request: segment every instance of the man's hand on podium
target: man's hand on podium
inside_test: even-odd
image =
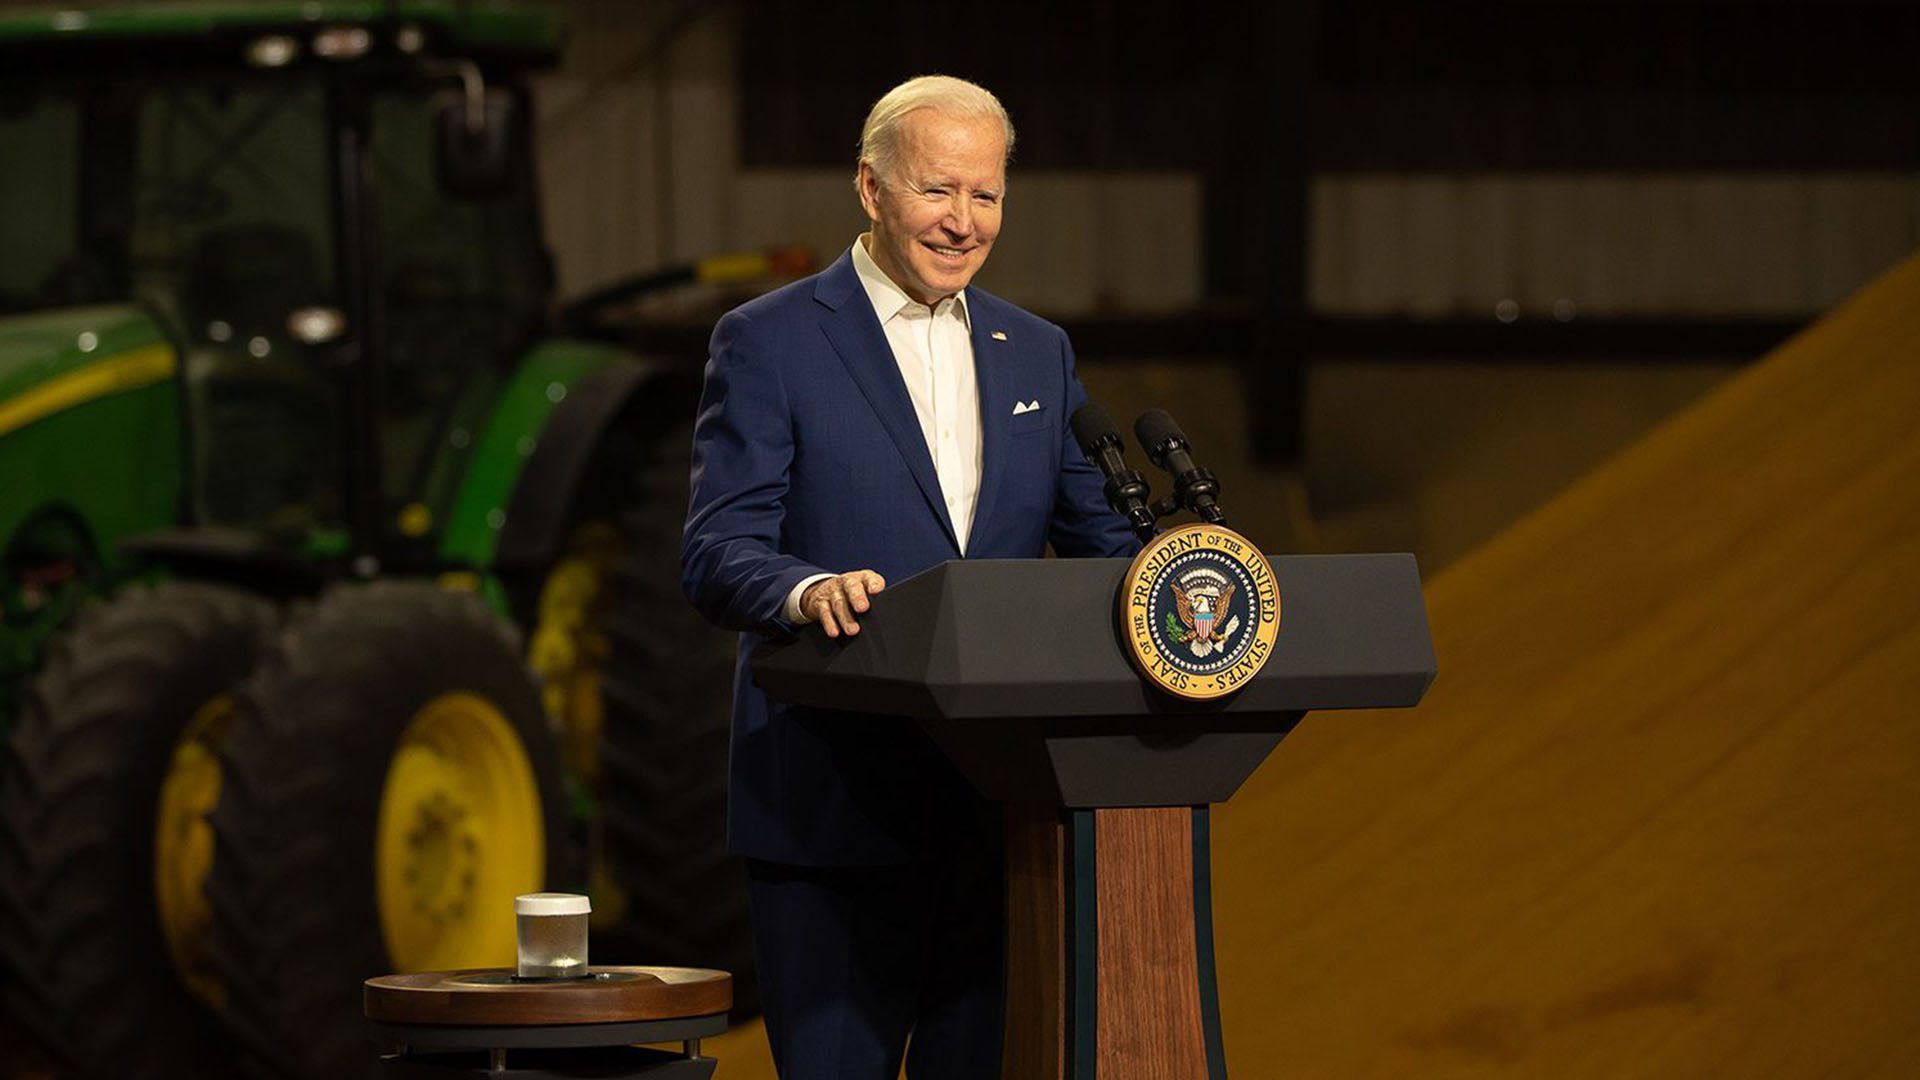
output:
[[[869,596],[884,590],[886,583],[881,575],[869,569],[861,569],[823,579],[808,587],[801,597],[800,607],[804,622],[820,622],[830,638],[844,634],[855,635],[860,631],[854,614],[867,612],[870,606]]]

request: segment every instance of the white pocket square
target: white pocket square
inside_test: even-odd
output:
[[[1016,402],[1011,413],[1016,416],[1040,410],[1040,402],[1036,399],[1030,402]]]

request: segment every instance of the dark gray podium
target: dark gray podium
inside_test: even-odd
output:
[[[832,640],[816,629],[764,649],[753,666],[767,692],[791,703],[909,717],[919,723],[985,794],[1004,803],[1007,825],[1009,960],[1005,1076],[1022,1080],[1125,1080],[1132,1077],[1226,1077],[1213,968],[1207,805],[1227,800],[1308,710],[1414,706],[1434,677],[1435,665],[1415,561],[1409,554],[1276,557],[1282,616],[1274,653],[1260,674],[1235,695],[1203,703],[1178,700],[1147,685],[1127,662],[1116,631],[1115,592],[1127,560],[988,560],[948,562],[887,589],[862,620],[859,636]]]

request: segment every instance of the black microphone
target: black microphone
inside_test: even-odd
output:
[[[1099,467],[1106,478],[1104,492],[1109,505],[1128,520],[1142,540],[1151,538],[1155,530],[1155,516],[1149,505],[1150,492],[1143,475],[1127,466],[1124,460],[1124,446],[1119,429],[1108,412],[1096,403],[1089,402],[1075,411],[1070,419],[1070,428],[1076,442],[1089,462]]]
[[[1161,516],[1183,506],[1207,523],[1224,525],[1226,518],[1217,502],[1219,483],[1210,471],[1195,465],[1190,454],[1190,444],[1173,418],[1165,410],[1151,409],[1137,418],[1134,427],[1136,438],[1152,462],[1173,477],[1174,493],[1163,509],[1158,505],[1152,509]]]

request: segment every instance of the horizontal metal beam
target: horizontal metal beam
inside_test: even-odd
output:
[[[1805,320],[1762,318],[1711,319],[1682,317],[1577,319],[1572,321],[1526,320],[1504,323],[1491,319],[1430,321],[1425,320],[1318,316],[1310,321],[1308,353],[1318,360],[1349,358],[1402,359],[1446,358],[1512,361],[1580,359],[1677,362],[1758,358],[1804,327]]]
[[[1313,315],[1305,321],[1300,352],[1318,362],[1352,359],[1461,359],[1521,361],[1585,358],[1631,361],[1691,361],[1753,358],[1765,353],[1804,326],[1802,320],[1780,319],[1621,318],[1500,322],[1494,318],[1441,320]],[[1245,356],[1254,350],[1256,320],[1242,313],[1149,318],[1112,318],[1061,320],[1080,356],[1095,361]]]
[[[1771,318],[1586,318],[1565,322],[1524,319],[1505,324],[1491,318],[1431,320],[1383,317],[1340,317],[1317,315],[1305,322],[1304,354],[1315,361],[1456,359],[1523,362],[1586,359],[1632,362],[1690,362],[1758,358],[1804,327],[1806,320]],[[1081,358],[1094,363],[1247,357],[1254,347],[1256,320],[1244,311],[1145,317],[1102,317],[1059,320]],[[712,327],[704,322],[648,323],[600,329],[594,336],[617,341],[648,354],[696,363],[703,361]]]

